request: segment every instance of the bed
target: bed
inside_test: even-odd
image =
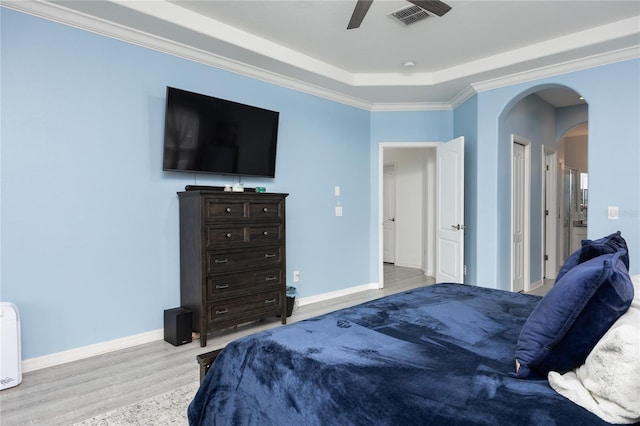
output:
[[[515,343],[524,322],[538,301],[539,297],[456,284],[437,284],[380,299],[319,317],[245,337],[229,344],[217,357],[188,410],[190,424],[330,425],[413,424],[522,424],[608,424],[555,392],[544,380],[520,380],[509,375],[513,371]]]
[[[621,251],[594,261],[574,258],[567,261],[586,264],[584,268],[564,268],[563,275],[545,298],[461,284],[443,283],[418,288],[285,326],[241,338],[227,345],[216,357],[188,409],[190,425],[445,425],[596,425],[609,423],[574,401],[571,389],[562,394],[550,387],[543,361],[559,358],[548,348],[569,343],[571,358],[575,357],[585,338],[584,329],[604,329],[592,339],[591,348],[574,362],[586,364],[591,356],[589,352],[609,335],[608,329],[629,309],[634,293],[628,272],[628,256]],[[631,358],[606,360],[613,365],[629,365],[632,369],[621,373],[630,383],[626,389],[625,421],[640,415],[640,350],[637,323],[640,316],[631,318],[632,330],[626,334]],[[550,337],[565,336],[561,342],[538,342],[546,358],[532,353],[528,333],[537,327],[536,317],[543,317],[545,327],[552,325],[559,310],[553,304],[560,300],[564,306],[575,298],[582,313],[564,312],[562,317],[571,317],[571,325],[564,320]],[[566,386],[574,370],[564,369],[557,384]],[[565,292],[576,287],[590,292],[588,297]],[[609,320],[600,311],[600,305],[616,310]],[[585,323],[586,312],[597,312],[595,324]],[[515,367],[516,356],[522,364],[520,370]],[[579,340],[564,341],[573,334]],[[635,307],[640,309],[640,299],[636,298]],[[607,372],[605,382],[611,379]]]

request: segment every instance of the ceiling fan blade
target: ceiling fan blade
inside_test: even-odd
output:
[[[437,0],[406,0],[411,3],[423,9],[440,17],[449,12],[452,8],[444,2]]]
[[[356,4],[355,8],[348,25],[347,29],[352,29],[359,28],[363,20],[373,1],[374,0],[358,0]]]

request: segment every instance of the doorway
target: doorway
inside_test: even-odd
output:
[[[564,263],[566,247],[571,245],[571,239],[576,240],[581,237],[569,236],[564,227],[577,224],[577,220],[586,220],[587,202],[578,203],[580,214],[575,213],[575,204],[571,214],[563,208],[565,191],[563,183],[565,166],[570,166],[567,155],[573,155],[577,145],[569,145],[574,142],[573,128],[582,126],[586,132],[588,116],[588,106],[575,90],[559,86],[545,86],[514,101],[513,105],[505,110],[501,123],[501,138],[505,142],[499,153],[499,161],[505,168],[498,185],[498,197],[500,204],[511,207],[498,212],[498,220],[505,222],[505,227],[498,230],[503,255],[511,260],[498,266],[500,281],[506,289],[530,291],[545,284],[547,279],[555,279],[560,264]],[[524,142],[525,149],[529,145],[529,159],[524,159],[524,165],[530,168],[525,174],[529,181],[519,181],[513,174],[518,170],[514,160],[514,135],[526,137],[530,142]],[[528,217],[514,216],[514,209],[521,205]],[[530,193],[522,200],[517,190],[523,190],[523,183]],[[586,149],[584,149],[583,166],[572,168],[586,168]],[[528,237],[518,234],[522,224],[522,231],[530,233]],[[520,238],[527,238],[528,242],[520,244]],[[507,221],[512,222],[510,227],[506,226]],[[586,231],[586,224],[580,229]],[[529,207],[524,207],[525,202],[529,203]]]
[[[435,162],[436,144],[426,143],[390,143],[381,148],[380,155],[382,178],[379,192],[382,222],[380,240],[382,247],[380,263],[392,263],[398,267],[420,270],[426,276],[434,276],[434,259],[435,212],[433,208],[435,204]],[[382,287],[384,276],[380,275]]]
[[[388,258],[384,255],[390,245],[383,239],[390,234],[384,228],[392,224],[395,234],[393,243],[395,254],[394,262],[397,266],[421,269],[426,276],[438,277],[438,271],[445,271],[453,277],[446,281],[463,282],[464,242],[464,199],[463,194],[464,172],[464,137],[447,142],[381,143],[379,149],[378,217],[380,218],[379,227],[379,289],[384,286],[384,264]],[[385,193],[393,193],[395,200],[395,220],[391,221],[385,211],[392,211],[386,206],[389,200],[385,198]],[[385,190],[390,181],[388,173],[392,165],[395,170],[394,176],[395,188],[391,191]],[[456,173],[443,179],[438,177],[438,169]],[[452,254],[439,259],[438,252],[444,248]],[[438,225],[438,218],[446,218],[446,229]],[[447,167],[437,167],[438,162],[445,162]],[[445,264],[451,268],[439,268],[439,264]],[[447,185],[438,183],[446,180]],[[447,262],[438,262],[446,258]],[[447,196],[439,197],[439,193]]]
[[[560,264],[573,252],[581,247],[581,241],[587,238],[588,224],[588,139],[587,123],[583,123],[572,128],[561,136],[559,146],[562,159],[560,163],[562,168],[561,187],[561,193],[559,197],[561,230],[559,234],[561,244],[559,248]]]

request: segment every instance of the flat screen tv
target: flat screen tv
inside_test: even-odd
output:
[[[198,173],[212,173],[244,176],[275,177],[276,150],[278,131],[279,113],[268,110],[171,87],[167,87],[164,142],[163,170]]]

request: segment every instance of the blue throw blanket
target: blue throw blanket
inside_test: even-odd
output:
[[[229,344],[215,361],[188,409],[190,425],[523,425],[549,425],[606,424],[600,419],[556,393],[545,380],[525,380],[512,377],[516,341],[523,324],[538,301],[539,297],[456,284],[437,284],[394,295],[297,323],[245,337]]]

